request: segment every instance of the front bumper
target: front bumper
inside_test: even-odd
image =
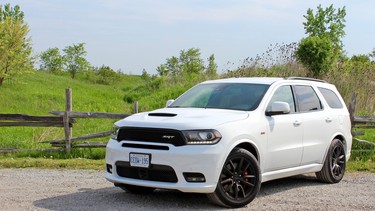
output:
[[[113,183],[126,184],[158,188],[178,190],[184,192],[211,193],[215,191],[216,187],[225,157],[222,152],[225,151],[220,143],[213,145],[187,145],[178,147],[168,144],[154,144],[160,146],[166,146],[170,149],[168,150],[146,149],[123,147],[123,141],[119,142],[111,138],[107,145],[106,152],[106,164],[112,166],[112,172],[110,173],[107,168],[106,179]],[[167,166],[172,168],[178,180],[171,182],[153,181],[145,179],[137,179],[121,176],[119,175],[123,175],[123,165],[129,162],[129,153],[136,153],[151,154],[151,165],[160,166]],[[199,173],[203,174],[205,178],[205,182],[187,182],[183,174],[184,173]],[[153,174],[150,170],[148,174]],[[133,143],[128,141],[125,143]]]

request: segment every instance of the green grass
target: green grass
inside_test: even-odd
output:
[[[103,85],[92,83],[82,75],[78,75],[74,80],[67,75],[54,75],[43,72],[32,72],[18,77],[0,87],[0,113],[19,113],[33,115],[49,115],[48,111],[65,111],[65,88],[73,88],[73,111],[100,112],[132,113],[134,100],[139,100],[139,111],[146,111],[164,106],[167,99],[175,98],[195,84],[196,80],[171,85],[169,80],[159,80],[157,89],[150,88],[155,84],[148,84],[139,76],[118,75],[117,80],[110,85]],[[50,152],[42,149],[51,148],[50,144],[40,142],[64,138],[63,128],[13,127],[0,127],[0,148],[14,148],[21,149],[20,153],[0,155],[0,168],[14,167],[19,168],[29,167],[50,168],[93,169],[104,169],[105,149],[72,149],[71,153],[59,152]],[[347,166],[347,171],[362,171],[375,172],[375,148],[369,145],[353,142],[352,156]],[[73,129],[73,136],[109,131],[116,119],[76,119]],[[357,138],[375,143],[375,129],[371,130],[365,130],[365,135]],[[107,141],[109,138],[100,138],[92,141]]]
[[[118,75],[118,80],[114,81],[112,85],[104,85],[92,83],[80,76],[74,80],[69,77],[61,75],[60,76],[38,71],[23,75],[16,78],[10,83],[6,83],[0,86],[0,113],[17,113],[33,115],[49,115],[48,111],[61,111],[65,110],[65,88],[72,88],[73,102],[73,111],[98,112],[132,113],[133,105],[123,101],[125,93],[124,87],[136,87],[143,83],[142,79],[138,76]],[[37,149],[50,147],[50,145],[39,143],[45,141],[64,138],[64,133],[62,128],[56,128],[20,127],[0,127],[0,148]],[[110,119],[78,119],[73,129],[73,136],[107,131],[111,129],[113,123],[118,120]],[[97,141],[105,141],[107,138],[96,140]]]

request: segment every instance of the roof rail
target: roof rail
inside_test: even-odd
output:
[[[286,80],[306,80],[320,82],[327,83],[327,81],[319,79],[312,78],[306,77],[287,77]]]

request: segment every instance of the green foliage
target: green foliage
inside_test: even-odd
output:
[[[315,37],[326,38],[332,42],[335,53],[338,56],[341,52],[343,47],[342,40],[341,40],[345,34],[344,27],[345,29],[345,20],[346,12],[345,7],[336,9],[331,5],[324,9],[320,4],[317,8],[316,15],[312,9],[308,9],[307,14],[308,15],[304,15],[306,20],[303,24],[307,35]]]
[[[84,43],[80,43],[76,45],[74,43],[72,46],[68,46],[62,50],[65,52],[64,59],[66,62],[66,66],[67,70],[71,75],[72,79],[74,79],[76,74],[80,72],[84,72],[88,70],[89,70],[90,66],[89,62],[87,61],[85,57],[87,53],[84,47]]]
[[[24,21],[24,13],[21,11],[19,6],[11,7],[9,3],[4,6],[0,5],[0,87],[3,83],[4,79],[13,77],[17,74],[23,73],[31,69],[33,62],[31,56],[30,56],[32,48],[31,47],[31,40],[28,36],[29,29],[28,25]]]
[[[217,69],[218,67],[216,63],[215,62],[215,57],[213,53],[208,59],[208,64],[209,62],[207,69],[206,68],[206,73],[209,77],[214,78],[218,77],[217,76]]]
[[[56,75],[41,71],[37,71],[32,74],[18,75],[15,84],[4,84],[1,88],[1,99],[8,99],[6,100],[0,100],[0,107],[1,113],[17,113],[33,115],[49,115],[48,111],[63,111],[65,108],[65,88],[70,87],[73,91],[73,111],[90,112],[102,112],[125,113],[129,114],[133,112],[133,105],[123,101],[123,97],[126,93],[123,89],[124,86],[131,88],[144,84],[142,80],[139,76],[122,75],[118,74],[114,83],[110,85],[95,84],[86,80],[85,76],[81,73],[77,74],[75,80],[71,79],[69,75]],[[62,128],[38,127],[1,127],[0,132],[0,148],[38,149],[43,148],[50,148],[51,144],[41,144],[42,141],[54,140],[64,138],[64,133]],[[77,119],[77,123],[74,124],[73,133],[74,137],[87,134],[109,131],[116,119]],[[107,141],[108,138],[94,139],[92,141]],[[86,151],[82,154],[89,155],[86,153],[95,153]],[[91,160],[94,154],[90,155]],[[24,156],[32,156],[28,154]]]
[[[93,72],[96,72],[97,78],[96,82],[100,84],[104,84],[107,85],[111,84],[111,82],[116,80],[116,79],[119,74],[117,73],[108,66],[104,66],[104,65]]]
[[[49,49],[41,53],[40,57],[41,61],[40,69],[43,70],[56,74],[61,73],[64,69],[64,67],[65,63],[64,58],[60,53],[59,49],[57,48],[49,48]]]
[[[318,78],[322,75],[330,70],[336,58],[333,53],[334,49],[331,42],[327,38],[323,38],[314,36],[308,36],[310,37],[304,38],[300,41],[299,46],[296,52],[296,55],[299,61],[301,61],[310,71],[310,76]]]
[[[164,107],[167,100],[176,98],[190,88],[198,83],[208,79],[213,79],[217,77],[217,67],[214,55],[211,55],[208,60],[208,66],[205,68],[204,61],[200,56],[200,50],[196,48],[192,48],[187,50],[181,50],[179,57],[173,56],[166,59],[166,63],[157,67],[157,72],[159,73],[159,77],[155,76],[150,76],[144,69],[141,76],[145,83],[145,84],[130,90],[129,89],[123,98],[126,103],[133,103],[134,101],[138,101],[140,106],[139,111],[146,111]]]
[[[344,28],[345,26],[345,20],[346,12],[345,7],[335,10],[332,5],[324,9],[319,4],[315,15],[313,9],[308,9],[307,15],[303,15],[307,21],[303,23],[306,34],[310,36],[303,38],[300,42],[296,53],[297,59],[308,68],[310,72],[310,76],[316,77],[320,77],[329,70],[334,63],[341,57],[343,57],[343,49],[342,38],[345,34]]]
[[[358,54],[360,55],[354,55],[351,57],[351,61],[356,62],[370,62],[370,59],[368,55],[362,54]]]
[[[166,58],[166,63],[161,65],[157,67],[157,70],[160,76],[168,76],[176,78],[183,75],[184,74],[199,74],[203,72],[205,68],[204,65],[203,59],[200,58],[200,50],[196,48],[191,48],[186,51],[181,49],[179,57],[172,56],[171,58]],[[214,57],[212,56],[212,61],[211,67],[214,63]]]

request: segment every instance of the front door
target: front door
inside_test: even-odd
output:
[[[266,116],[268,123],[267,133],[268,135],[267,152],[265,158],[265,172],[299,166],[301,162],[303,151],[303,123],[301,114],[297,113],[296,110],[295,101],[293,95],[293,91],[291,86],[282,86],[277,88],[268,104],[269,108],[273,102],[278,101],[286,102],[289,104],[291,111],[289,114]]]

